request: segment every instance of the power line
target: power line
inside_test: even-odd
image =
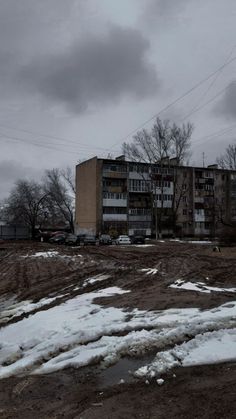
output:
[[[190,112],[191,113],[195,111],[196,108],[197,110],[201,102],[206,96],[207,94],[211,89],[217,80],[220,75],[223,71],[225,67],[225,65],[229,60],[232,55],[234,50],[236,46],[236,45],[234,45],[230,52],[230,53],[227,57],[224,64],[221,69],[221,70],[218,71],[210,84],[205,91],[201,96],[199,100],[198,99],[198,103],[194,106]],[[188,117],[184,117],[184,118],[180,120],[182,121],[184,120]]]
[[[196,108],[185,116],[185,117],[180,120],[183,121],[188,118],[195,113],[202,109],[209,104],[215,100],[225,92],[229,87],[229,85],[227,85],[227,86],[218,92],[214,97],[210,99],[202,105]],[[236,81],[232,80],[231,83]]]
[[[118,144],[125,141],[132,135],[142,128],[154,119],[173,106],[178,102],[187,96],[207,81],[224,68],[236,60],[236,57],[234,57],[222,65],[216,70],[196,84],[169,104],[167,105],[163,108],[157,113],[140,125],[129,133],[129,134],[118,141],[111,146],[110,150]]]
[[[49,139],[57,140],[61,141],[61,144],[56,144],[59,145],[64,145],[68,146],[68,143],[86,148],[97,149],[103,151],[110,151],[110,148],[108,148],[97,146],[90,145],[88,144],[75,141],[65,138],[57,136],[54,136],[46,134],[36,132],[29,130],[18,128],[12,127],[2,124],[0,124],[0,127],[7,129],[13,130],[26,133],[28,134],[37,135],[37,136]],[[10,139],[10,137],[14,138],[14,136],[9,136]],[[4,135],[6,134],[1,134]]]
[[[11,141],[18,141],[38,147],[43,148],[49,149],[65,153],[74,154],[80,154],[78,150],[74,150],[74,151],[68,149],[68,145],[66,150],[58,148],[51,144],[44,144],[38,143],[34,141],[14,136],[10,136],[6,134],[2,133],[0,133],[0,138],[5,139],[7,139]],[[110,150],[108,149],[103,148],[102,150],[106,151],[107,152]],[[64,147],[67,145],[58,144],[58,146],[62,146]],[[91,147],[94,151],[94,148],[96,149],[97,147]],[[81,150],[84,151],[88,151],[86,150]],[[100,146],[99,149],[101,149]]]

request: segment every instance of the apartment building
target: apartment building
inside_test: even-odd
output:
[[[106,233],[114,234],[142,235],[149,237],[156,234],[161,235],[170,235],[177,234],[187,236],[215,236],[222,226],[222,222],[229,223],[236,220],[236,172],[218,169],[216,165],[205,168],[178,166],[175,159],[164,159],[158,164],[137,163],[125,160],[123,155],[115,159],[100,159],[95,157],[76,166],[76,217],[75,224],[77,233],[86,233],[90,232],[95,234]]]

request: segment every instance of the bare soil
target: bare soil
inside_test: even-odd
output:
[[[227,292],[209,294],[169,288],[169,285],[179,278],[194,282],[201,281],[211,286],[228,287],[236,287],[236,248],[222,248],[220,253],[213,252],[213,245],[202,245],[173,242],[158,243],[151,247],[126,246],[92,247],[77,247],[53,246],[46,243],[10,242],[0,245],[0,296],[1,302],[14,296],[19,300],[29,299],[35,302],[42,298],[61,294],[62,289],[66,289],[66,294],[60,303],[82,292],[73,288],[92,276],[101,273],[110,274],[109,278],[102,282],[102,287],[118,286],[133,292],[113,297],[97,299],[95,303],[125,308],[136,308],[150,310],[160,310],[171,308],[196,307],[202,309],[212,308],[235,299],[235,294]],[[79,419],[106,418],[234,418],[236,410],[236,363],[223,364],[176,369],[167,374],[164,385],[159,387],[155,381],[148,384],[133,379],[122,384],[117,384],[119,380],[117,371],[110,369],[110,375],[115,375],[113,382],[108,375],[102,379],[103,374],[97,365],[81,369],[68,369],[51,374],[38,376],[16,377],[0,380],[0,418],[75,418]],[[62,257],[36,258],[30,257],[37,252],[58,251]],[[145,275],[141,269],[158,269],[155,275]],[[101,284],[95,283],[86,287],[86,292],[100,288]],[[8,324],[18,321],[28,313],[9,319]],[[50,306],[59,304],[55,299]]]

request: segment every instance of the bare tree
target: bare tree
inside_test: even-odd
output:
[[[65,169],[63,169],[60,171],[61,175],[64,179],[72,193],[73,194],[75,195],[76,191],[75,182],[75,177],[73,172],[70,166]]]
[[[35,235],[36,226],[41,224],[45,218],[45,202],[47,197],[47,193],[43,189],[41,185],[33,181],[19,180],[16,185],[12,190],[6,202],[5,210],[4,211],[7,218],[8,222],[19,223],[23,223],[29,226],[31,230],[31,235],[33,239]]]
[[[61,216],[65,221],[69,223],[71,231],[74,232],[74,186],[72,178],[71,172],[68,170],[63,173],[58,169],[47,170],[44,180],[44,189],[47,196],[47,202],[49,213],[50,214],[54,213]],[[69,184],[70,190],[68,187]]]
[[[184,182],[181,186],[178,181],[178,172],[177,167],[184,164],[186,160],[190,155],[191,137],[193,130],[193,125],[190,123],[184,124],[180,127],[168,120],[163,121],[158,117],[150,131],[143,129],[136,134],[133,138],[133,143],[123,143],[123,152],[131,161],[140,162],[144,162],[150,164],[149,172],[151,173],[149,184],[150,192],[152,196],[152,207],[154,207],[155,229],[157,238],[161,233],[161,229],[164,204],[164,171],[167,166],[166,159],[168,163],[170,158],[175,158],[175,166],[171,166],[173,181],[172,219],[172,225],[174,229],[177,221],[177,215],[180,202],[183,196],[187,192],[184,188]],[[158,164],[161,173],[157,176],[152,173],[152,164]],[[156,190],[159,190],[161,197],[161,204],[158,209]]]
[[[193,125],[190,123],[184,124],[180,127],[179,127],[174,123],[172,127],[171,128],[171,142],[172,154],[177,158],[179,165],[183,165],[190,156],[191,155],[190,151],[191,143],[190,145],[190,140],[193,130]]]
[[[226,149],[224,154],[216,159],[216,161],[220,168],[224,169],[235,170],[236,170],[236,145],[230,144],[229,144]]]
[[[123,152],[130,160],[138,162],[144,162],[152,164],[157,163],[161,163],[162,159],[167,157],[176,159],[179,165],[184,164],[190,153],[190,148],[191,144],[190,141],[193,130],[193,126],[190,122],[179,127],[174,122],[172,125],[168,119],[163,121],[159,118],[157,118],[150,132],[145,129],[139,131],[133,138],[133,143],[123,143]]]

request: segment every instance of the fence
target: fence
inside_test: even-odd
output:
[[[7,240],[8,239],[29,239],[30,237],[30,233],[29,228],[25,226],[15,225],[0,225],[0,238]]]

